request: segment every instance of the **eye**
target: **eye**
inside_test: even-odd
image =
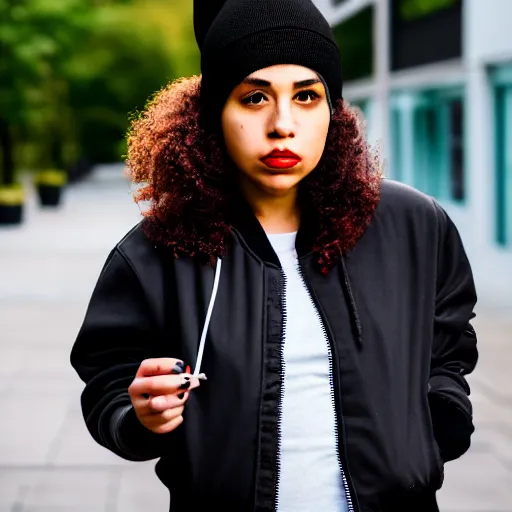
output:
[[[242,100],[242,103],[248,105],[262,105],[266,99],[266,98],[263,93],[259,92],[256,92],[247,97]]]
[[[311,90],[306,90],[298,93],[295,97],[300,103],[303,103],[307,104],[311,103],[317,99],[321,98],[320,97],[315,91]]]

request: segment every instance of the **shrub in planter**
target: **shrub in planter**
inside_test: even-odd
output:
[[[43,206],[57,206],[61,203],[62,191],[66,184],[67,180],[67,174],[65,171],[57,170],[48,170],[39,172],[35,176],[35,184],[39,199],[40,204]]]
[[[23,216],[23,212],[24,194],[22,186],[19,184],[7,185],[0,185],[0,225],[12,225],[21,224]]]

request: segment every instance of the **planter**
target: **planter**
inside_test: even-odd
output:
[[[21,224],[23,217],[23,208],[24,196],[22,187],[19,185],[14,185],[4,186],[0,185],[0,226],[5,225],[16,225]]]
[[[55,186],[42,184],[37,184],[37,190],[41,206],[57,206],[61,203],[62,187]]]
[[[44,207],[55,207],[61,205],[62,196],[62,192],[65,186],[67,179],[67,175],[66,171],[52,170],[42,171],[36,174],[35,179],[35,184],[39,199],[40,205]]]

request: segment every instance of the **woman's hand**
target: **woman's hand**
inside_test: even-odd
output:
[[[172,358],[145,359],[141,364],[135,377],[128,390],[137,417],[142,424],[151,431],[158,434],[164,434],[175,430],[183,421],[184,406],[191,390],[199,386],[199,380],[190,375],[190,368],[185,366],[183,362]]]

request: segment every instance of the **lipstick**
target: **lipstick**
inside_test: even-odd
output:
[[[275,169],[288,169],[293,167],[297,165],[301,160],[299,156],[292,152],[288,150],[282,150],[274,149],[272,152],[260,159],[267,167]]]

